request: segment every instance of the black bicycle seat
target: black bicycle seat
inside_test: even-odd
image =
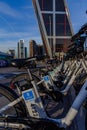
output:
[[[36,66],[35,61],[35,59],[33,58],[24,58],[26,59],[22,58],[24,59],[15,59],[11,60],[11,66],[19,68],[25,67],[29,67],[34,66],[35,67]]]

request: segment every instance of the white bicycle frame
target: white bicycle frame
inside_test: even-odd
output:
[[[28,104],[30,107],[29,103],[30,105],[32,101],[33,100],[33,105],[37,106],[35,105],[39,103],[40,104],[41,104],[41,105],[39,105],[38,105],[37,109],[35,109],[39,114],[40,115],[36,117],[38,118],[49,119],[47,120],[52,121],[56,123],[57,125],[58,123],[58,127],[62,127],[66,128],[66,127],[71,125],[72,122],[76,116],[79,110],[79,109],[83,103],[87,96],[87,80],[86,80],[79,93],[75,99],[73,103],[65,117],[61,119],[57,119],[49,118],[46,114],[43,108],[42,105],[42,103],[40,102],[41,101],[37,99],[40,98],[38,91],[37,92],[36,88],[29,91],[32,91],[33,92],[33,96],[29,95],[28,96],[27,94],[28,98],[27,100]],[[24,95],[21,96],[24,96],[17,99],[9,104],[5,106],[1,109],[0,108],[0,113],[1,113],[6,110],[10,108],[11,107],[12,107],[23,99],[24,99],[25,103],[26,105],[26,101],[25,101],[26,99],[25,100]],[[13,123],[9,123],[5,124],[7,123],[4,124],[4,122],[0,122],[0,126],[3,127],[1,126],[5,127],[3,126],[8,127],[12,127]],[[24,128],[25,128],[29,127],[23,124],[20,125]],[[16,127],[19,126],[17,127],[21,126],[16,123],[14,127],[18,128]],[[28,109],[28,112],[31,113],[31,111],[32,110]],[[26,92],[27,93],[29,90],[27,90]],[[42,110],[43,109],[43,111],[39,111],[40,110]],[[34,100],[35,99],[36,97],[36,100]],[[27,104],[26,106],[28,107]],[[41,112],[41,115],[40,113]],[[34,115],[33,116],[34,118]]]
[[[10,103],[0,109],[0,114],[2,115],[3,112],[12,107],[21,101],[24,100],[28,113],[29,116],[32,117],[39,119],[47,119],[52,122],[52,121],[57,124],[60,128],[62,127],[66,128],[66,127],[71,125],[72,122],[76,116],[80,108],[87,96],[87,80],[86,80],[79,93],[75,99],[73,103],[65,117],[61,119],[57,119],[49,118],[46,113],[44,109],[44,107],[41,100],[39,93],[37,89],[37,87],[34,81],[31,82],[33,86],[34,87],[31,87],[27,90],[22,91],[22,95],[17,99]],[[21,125],[22,128],[29,128],[29,126],[22,124],[24,123],[19,124],[17,123],[12,123],[0,122],[0,126],[2,127],[6,126],[4,127],[19,128],[20,126]],[[61,92],[65,94],[66,94],[70,88],[76,76],[76,73],[81,64],[80,63],[74,72],[73,75],[66,88]],[[7,114],[6,117],[8,116]]]

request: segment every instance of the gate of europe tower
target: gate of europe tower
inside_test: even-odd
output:
[[[73,34],[72,24],[71,23],[70,19],[70,15],[67,4],[65,0],[32,0],[36,16],[37,16],[38,23],[42,39],[46,52],[49,56],[50,58],[56,55],[58,55],[62,53],[66,53],[68,48],[68,47],[71,43],[70,39]]]

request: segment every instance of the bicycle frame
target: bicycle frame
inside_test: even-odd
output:
[[[40,98],[39,94],[33,81],[32,83],[34,86],[34,88],[31,88],[23,92],[22,93],[22,97],[19,98],[9,104],[5,106],[3,106],[5,107],[1,109],[0,112],[1,113],[7,109],[11,107],[19,102],[20,102],[23,98],[26,105],[27,109],[29,104],[29,107],[33,102],[33,106],[34,106],[38,105],[37,109],[36,106],[34,110],[38,110],[35,112],[40,114],[39,115],[38,117],[37,113],[36,115],[32,115],[31,110],[33,110],[32,106],[30,111],[30,109],[28,109],[28,113],[30,113],[30,117],[31,119],[35,118],[35,119],[40,121],[41,120],[47,120],[51,122],[53,122],[59,126],[57,127],[63,128],[61,127],[66,128],[68,125],[69,127],[76,116],[79,110],[79,109],[83,103],[87,96],[87,80],[86,80],[79,93],[75,99],[71,107],[65,117],[61,119],[57,119],[49,118],[46,114],[41,101]],[[29,128],[31,127],[25,124],[26,119],[22,119],[23,122],[21,123],[19,123],[21,119],[22,118],[18,119],[18,123],[14,123],[13,121],[13,123],[8,121],[6,123],[6,119],[11,118],[9,119],[13,119],[15,118],[14,116],[12,117],[6,115],[5,117],[4,115],[2,116],[1,114],[0,119],[0,127],[3,127],[8,128],[6,127],[15,128]],[[24,92],[26,96],[27,93],[29,94],[31,92],[33,93],[29,95],[27,95],[29,97],[24,96]],[[28,116],[27,120],[30,120]],[[3,122],[3,119],[5,119],[5,122]],[[28,105],[27,103],[28,101]]]
[[[79,74],[81,72],[84,67],[84,66],[81,67],[82,64],[83,66],[82,61],[79,62],[81,63],[76,64],[76,61],[75,61],[72,66],[71,68],[70,66],[70,71],[66,76],[66,77],[63,82],[64,83],[63,87],[64,89],[63,90],[59,90],[56,86],[55,84],[54,86],[53,79],[55,82],[56,78],[55,80],[56,74],[58,75],[58,71],[57,68],[52,71],[49,72],[48,75],[44,76],[40,82],[39,83],[39,84],[43,82],[44,83],[46,88],[48,89],[46,90],[52,90],[52,88],[55,90],[57,90],[61,92],[62,94],[67,95],[67,94],[73,83],[78,73]]]
[[[64,118],[58,119],[49,118],[45,110],[40,96],[38,91],[37,86],[32,77],[30,70],[28,68],[28,74],[30,78],[31,82],[31,84],[28,89],[27,86],[24,88],[20,94],[19,98],[18,98],[5,106],[0,109],[0,127],[10,128],[27,129],[31,129],[31,125],[28,125],[28,123],[31,124],[31,122],[36,121],[49,121],[50,123],[54,123],[60,128],[65,128],[71,125],[72,122],[75,118],[80,108],[87,96],[87,79],[85,82],[80,91],[76,97],[73,103],[68,112]],[[24,117],[20,118],[22,117],[16,119],[15,115],[10,116],[8,115],[2,115],[2,113],[11,107],[12,107],[18,103],[22,101],[23,100],[25,107],[27,111],[27,117],[23,118]],[[61,92],[66,94],[70,88],[76,76],[76,74],[78,70],[79,69],[81,64],[79,63],[74,71],[72,75],[73,75],[65,89],[62,91]],[[68,72],[67,75],[69,74]]]

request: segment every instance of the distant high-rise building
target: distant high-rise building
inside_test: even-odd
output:
[[[9,49],[8,52],[8,54],[12,55],[13,58],[15,58],[15,50],[13,49]]]
[[[25,58],[27,58],[27,47],[25,47]]]
[[[35,41],[33,40],[32,39],[29,43],[29,48],[30,52],[29,56],[31,57],[37,55],[38,51],[37,49],[37,45]]]
[[[24,40],[20,40],[18,43],[18,58],[25,58],[25,53],[24,44]]]
[[[30,53],[30,57],[37,55],[44,55],[45,51],[44,53],[44,49],[43,45],[39,44],[38,44],[33,40],[32,39],[29,43]]]
[[[72,26],[70,19],[70,15],[67,5],[66,0],[32,0],[33,2],[34,7],[38,22],[39,27],[41,34],[44,46],[47,54],[51,57],[58,53],[62,52],[66,53],[68,49],[68,45],[72,44],[70,40],[72,35],[73,35],[73,31]]]
[[[39,44],[38,46],[37,44],[38,50],[38,55],[44,55],[45,52],[44,49],[43,45]]]

